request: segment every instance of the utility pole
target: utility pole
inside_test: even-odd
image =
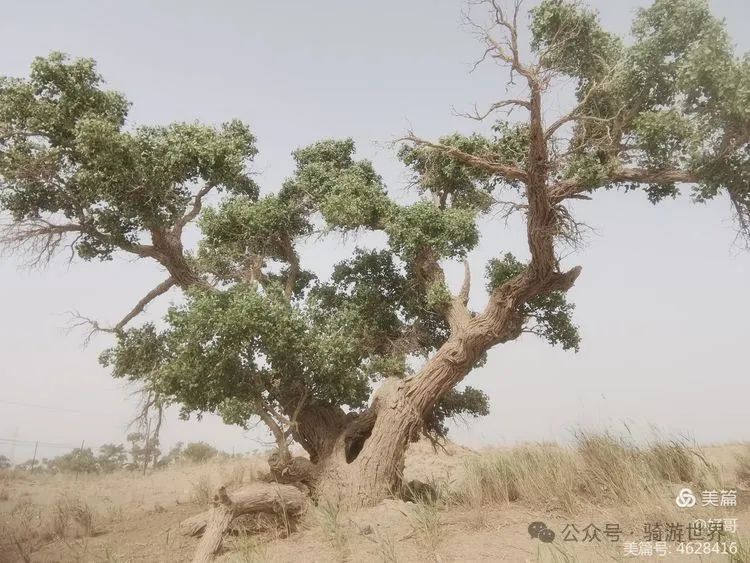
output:
[[[79,452],[79,462],[82,457],[82,453],[84,446],[85,440],[82,440],[82,441]],[[80,466],[80,463],[76,465],[76,475],[75,479],[77,482],[78,478]]]
[[[37,454],[38,446],[39,441],[36,441],[35,446],[33,457],[30,470],[30,473],[33,473],[36,458]]]

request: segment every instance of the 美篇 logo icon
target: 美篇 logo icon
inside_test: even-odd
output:
[[[687,488],[682,488],[679,492],[676,498],[676,503],[678,507],[685,508],[694,506],[696,503],[696,498],[691,489]]]

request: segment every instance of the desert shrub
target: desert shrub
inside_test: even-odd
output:
[[[77,496],[61,495],[52,507],[53,513],[53,528],[57,536],[61,537],[65,537],[68,531],[73,531],[73,535],[86,537],[93,536],[95,532],[95,514],[91,508]]]
[[[182,456],[189,461],[197,463],[206,461],[218,454],[218,450],[212,446],[204,442],[192,442],[187,444],[187,445],[182,452]]]
[[[197,481],[191,483],[191,498],[192,502],[203,505],[209,503],[212,497],[212,484],[209,476],[204,474],[199,477]]]
[[[32,553],[44,544],[54,538],[54,534],[51,528],[49,520],[45,516],[41,506],[32,503],[28,500],[24,500],[15,505],[9,512],[6,518],[0,520],[0,549],[11,549],[17,553],[23,561],[30,561]]]
[[[511,456],[502,455],[490,456],[470,460],[466,463],[463,487],[459,491],[459,496],[472,504],[499,503],[505,503],[518,500],[520,496],[518,484],[519,476],[517,469],[513,467]]]
[[[126,466],[128,457],[125,446],[121,444],[117,445],[113,444],[104,444],[99,449],[99,455],[97,458],[97,462],[101,471],[108,473],[122,469]]]
[[[54,471],[76,473],[97,473],[99,470],[99,464],[90,447],[84,449],[77,449],[56,458],[46,461],[46,464],[49,470]]]
[[[0,455],[0,470],[10,469],[9,468],[13,465],[8,457],[4,455]]]
[[[174,463],[183,457],[183,442],[177,442],[169,451],[166,455],[160,458],[157,464],[158,467],[165,467],[170,465]]]

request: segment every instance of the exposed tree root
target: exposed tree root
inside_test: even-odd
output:
[[[220,488],[214,498],[213,505],[210,510],[192,517],[182,522],[180,527],[185,535],[196,535],[203,534],[193,559],[193,563],[203,563],[211,561],[221,548],[224,534],[234,519],[241,515],[253,513],[280,513],[292,518],[299,514],[307,503],[308,495],[300,489],[292,485],[259,482],[247,486],[229,495],[224,487]]]

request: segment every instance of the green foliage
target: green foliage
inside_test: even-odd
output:
[[[193,124],[175,124],[165,127],[142,127],[131,131],[123,128],[129,105],[121,94],[102,89],[103,83],[91,59],[69,60],[64,54],[54,53],[47,58],[37,58],[32,65],[29,79],[0,78],[0,207],[10,213],[16,221],[52,215],[62,216],[81,225],[80,236],[73,245],[82,258],[108,259],[114,250],[136,243],[144,230],[172,226],[187,211],[191,188],[196,184],[211,185],[234,193],[257,197],[257,187],[247,174],[246,165],[256,154],[255,139],[246,126],[236,120],[216,128]]]
[[[178,460],[182,458],[184,442],[177,442],[169,451],[166,455],[160,457],[157,463],[157,467],[165,467],[172,464]]]
[[[426,303],[429,308],[438,311],[442,310],[451,300],[451,294],[445,282],[439,281],[430,285],[426,295]]]
[[[444,207],[449,197],[451,207],[481,211],[487,211],[492,201],[490,194],[494,187],[496,180],[491,174],[464,164],[440,151],[427,147],[403,145],[399,151],[398,155],[402,162],[410,168],[413,173],[413,183],[421,193],[429,192],[436,195]],[[487,154],[490,150],[490,144],[488,140],[478,135],[467,137],[456,134],[439,139],[442,145],[454,147],[469,154]]]
[[[99,454],[96,461],[99,467],[102,472],[109,473],[124,468],[127,462],[128,456],[124,446],[125,445],[105,444],[99,447]]]
[[[750,216],[750,154],[747,131],[750,126],[750,58],[736,56],[723,22],[712,16],[707,0],[656,0],[650,7],[638,9],[632,31],[634,42],[627,46],[600,29],[595,13],[582,8],[578,3],[547,0],[532,11],[533,45],[538,52],[547,52],[543,61],[547,67],[579,79],[578,98],[583,102],[563,175],[591,188],[613,184],[610,178],[619,166],[632,165],[655,171],[677,169],[691,172],[700,182],[693,195],[699,202],[728,192],[741,218]],[[644,189],[652,202],[677,195],[679,188],[672,182],[627,184],[626,189]]]
[[[248,271],[252,272],[251,266],[248,262],[248,255],[258,255],[270,260],[285,261],[292,246],[292,241],[297,237],[309,234],[311,226],[302,209],[276,196],[267,196],[255,201],[249,197],[239,196],[228,199],[218,209],[208,208],[201,216],[200,227],[204,236],[200,243],[198,258],[202,269],[210,272],[222,280],[236,280],[248,275]]]
[[[96,473],[100,470],[96,457],[91,448],[80,449],[80,448],[46,462],[48,470],[55,472],[84,473]]]
[[[447,324],[429,305],[427,295],[422,294],[409,268],[399,264],[390,251],[364,251],[358,248],[351,259],[338,264],[334,269],[330,284],[323,284],[312,292],[311,297],[317,301],[320,315],[314,318],[314,322],[326,323],[331,310],[347,310],[350,323],[347,329],[351,335],[359,335],[370,355],[370,371],[385,360],[375,358],[381,355],[397,354],[392,361],[399,365],[404,362],[399,356],[405,352],[422,355],[440,346],[447,338]]]
[[[198,288],[178,279],[187,299],[169,310],[162,330],[149,323],[123,331],[101,360],[119,378],[146,384],[168,402],[180,404],[184,416],[212,411],[231,423],[247,425],[250,418],[273,410],[288,417],[300,398],[355,411],[365,406],[377,379],[409,375],[414,358],[429,356],[451,336],[444,307],[453,298],[447,286],[429,274],[433,262],[465,258],[479,243],[478,219],[488,219],[496,201],[526,197],[522,172],[532,170],[530,125],[498,121],[488,135],[445,135],[433,146],[416,143],[399,151],[420,199],[405,206],[394,202],[371,162],[357,158],[354,141],[326,139],[294,151],[294,173],[278,188],[261,195],[247,168],[256,154],[255,139],[247,126],[235,120],[217,127],[183,123],[144,127],[127,126],[128,103],[121,94],[106,90],[93,62],[57,54],[35,60],[28,79],[0,78],[0,210],[22,225],[48,222],[73,227],[73,248],[84,258],[108,259],[115,251],[155,242],[144,255],[169,263],[154,240],[179,235],[198,190],[216,188],[223,196],[215,207],[206,200],[198,219],[202,236],[194,255],[177,244],[169,246],[206,286]],[[604,31],[595,13],[576,1],[544,0],[531,10],[530,30],[543,88],[558,74],[573,78],[579,105],[549,140],[544,171],[555,194],[615,187],[644,190],[652,202],[677,195],[681,179],[695,180],[694,199],[701,202],[728,192],[741,218],[750,219],[750,57],[737,57],[722,23],[711,15],[706,0],[658,0],[637,12],[630,42]],[[319,279],[299,264],[295,244],[315,232],[353,234],[363,230],[380,231],[388,240],[384,250],[359,250],[337,265],[328,279]],[[573,308],[562,292],[548,292],[519,305],[526,329],[565,349],[578,350],[580,336],[571,319]],[[453,413],[484,414],[487,397],[469,388],[449,395],[437,407],[428,426],[444,434],[444,420]],[[526,266],[509,254],[487,265],[489,292],[526,273]],[[120,451],[114,445],[96,461],[101,467],[121,464]],[[145,456],[143,438],[133,441],[131,457]],[[564,202],[554,201],[554,211],[562,218]]]
[[[379,227],[392,206],[381,179],[369,161],[354,161],[353,156],[355,149],[353,141],[348,139],[343,141],[329,140],[321,141],[293,153],[297,168],[294,176],[284,184],[280,193],[281,199],[310,211],[320,211],[330,227],[338,229],[375,228]]]
[[[522,305],[522,312],[525,318],[534,322],[527,330],[543,338],[553,345],[559,345],[566,350],[572,349],[578,351],[580,339],[577,327],[572,323],[572,313],[574,309],[574,305],[567,302],[565,293],[558,291],[554,291],[541,294],[529,300]],[[526,266],[520,262],[510,253],[506,253],[502,260],[494,259],[489,262],[486,273],[488,291],[493,291],[524,272]]]
[[[465,209],[450,209],[442,210],[427,202],[419,202],[401,209],[390,218],[385,230],[389,236],[390,244],[394,251],[407,261],[411,261],[426,249],[430,249],[439,258],[461,258],[478,244],[479,236],[475,221],[474,213]]]
[[[461,390],[453,389],[441,399],[429,417],[425,420],[424,431],[433,436],[444,437],[448,434],[449,429],[446,424],[449,418],[466,417],[476,417],[489,415],[489,397],[480,390],[468,386]]]
[[[579,182],[582,186],[592,189],[602,185],[613,171],[613,167],[601,153],[593,153],[581,151],[570,158],[566,171],[566,176]]]
[[[131,460],[127,467],[136,470],[141,469],[145,466],[155,466],[157,460],[160,455],[159,443],[158,438],[151,436],[147,438],[145,435],[139,432],[127,434],[126,439],[130,444],[130,450],[129,452]]]
[[[536,52],[543,53],[543,61],[546,68],[554,69],[562,73],[579,78],[582,85],[601,76],[608,71],[612,63],[621,52],[622,44],[618,38],[604,31],[600,26],[595,12],[585,9],[577,2],[563,2],[556,0],[545,0],[530,11],[531,17],[532,47]]]
[[[194,463],[199,463],[207,461],[218,454],[218,450],[212,446],[204,442],[189,442],[182,451],[182,457]]]
[[[429,193],[435,196],[441,208],[448,207],[481,213],[489,211],[494,201],[491,193],[502,183],[517,188],[521,187],[515,182],[510,182],[481,168],[466,164],[440,150],[427,146],[415,146],[403,145],[398,154],[400,159],[412,171],[412,181],[420,193]],[[499,122],[494,125],[492,139],[475,134],[466,136],[457,133],[440,138],[439,142],[442,146],[454,148],[467,154],[489,159],[498,164],[524,167],[529,148],[528,128],[525,124],[512,125],[505,122]]]

